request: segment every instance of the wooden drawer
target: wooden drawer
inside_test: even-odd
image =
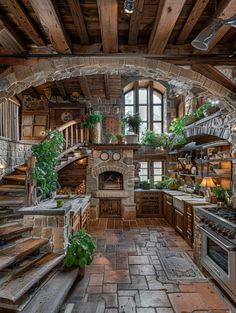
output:
[[[183,213],[177,209],[175,207],[174,214],[174,222],[175,228],[183,237],[184,235],[184,213]]]
[[[135,192],[135,199],[137,211],[137,217],[161,217],[162,215],[162,193],[157,191],[150,192],[146,191],[148,192]]]

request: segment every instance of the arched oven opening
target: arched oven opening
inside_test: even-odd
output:
[[[113,171],[106,171],[108,172],[104,172],[99,175],[99,189],[102,190],[123,190],[123,176],[121,173]]]

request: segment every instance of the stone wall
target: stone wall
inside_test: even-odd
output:
[[[15,167],[24,163],[27,158],[31,153],[31,144],[20,142],[11,141],[10,139],[5,139],[7,138],[0,137],[0,159],[3,164],[5,168],[2,170],[0,170],[0,179],[7,173],[12,172],[14,168]]]

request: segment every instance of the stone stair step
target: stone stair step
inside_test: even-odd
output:
[[[10,247],[0,250],[0,270],[6,268],[12,264],[16,262],[20,261],[26,257],[26,256],[39,249],[48,243],[48,240],[42,239],[30,238]]]
[[[15,196],[5,195],[1,195],[0,198],[0,207],[15,206],[21,206],[23,205],[25,200],[23,196]]]
[[[21,185],[11,185],[7,184],[5,185],[0,185],[0,194],[5,193],[24,193],[24,191],[25,187]]]
[[[40,287],[37,292],[32,298],[30,302],[24,308],[21,312],[24,313],[41,313],[45,312],[56,313],[58,312],[67,295],[76,279],[79,270],[77,268],[70,271],[59,271],[54,274],[45,284]]]
[[[9,224],[11,225],[5,224],[7,225],[0,226],[0,241],[5,241],[14,237],[20,235],[24,233],[32,230],[32,227],[24,227],[23,225],[19,224]]]
[[[23,215],[22,213],[7,213],[9,212],[2,214],[0,214],[0,225],[2,225],[10,221],[10,222],[17,221],[21,219],[22,219]],[[6,210],[1,210],[0,210],[1,213],[3,213],[1,212]]]
[[[11,181],[24,182],[26,179],[26,175],[24,174],[19,174],[15,173],[13,174],[5,175],[3,178],[4,180]]]
[[[5,301],[8,303],[15,303],[26,293],[35,285],[42,280],[45,275],[46,275],[62,261],[65,255],[57,255],[52,253],[48,253],[48,254],[44,256],[40,259],[32,264],[31,267],[27,267],[27,268],[20,271],[16,274],[9,280],[0,286],[0,302]]]

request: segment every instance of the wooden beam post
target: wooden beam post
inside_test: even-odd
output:
[[[67,99],[67,94],[62,82],[60,81],[55,81],[56,86],[59,91],[59,92],[61,96],[64,100]]]
[[[161,54],[164,50],[171,34],[177,20],[186,0],[180,0],[176,1],[172,0],[160,0],[158,10],[152,31],[150,37],[149,41],[148,48],[149,53]]]
[[[67,54],[71,54],[71,50],[69,38],[65,30],[58,11],[56,6],[53,0],[29,0],[42,25],[45,31],[49,37],[52,44],[55,50],[60,53]]]
[[[86,76],[81,76],[77,79],[79,79],[80,86],[82,91],[85,98],[86,99],[88,100],[91,99],[91,94],[87,78]]]
[[[134,11],[131,15],[130,22],[129,33],[128,44],[131,45],[136,45],[137,43],[139,30],[141,21],[142,21],[142,13],[144,4],[144,0],[136,0],[135,6],[135,10]]]
[[[101,33],[103,49],[103,52],[108,53],[114,53],[118,52],[118,4],[117,0],[97,0],[97,2],[99,17]]]
[[[110,99],[110,87],[109,80],[109,76],[108,74],[104,74],[104,83],[105,93],[106,99]]]

